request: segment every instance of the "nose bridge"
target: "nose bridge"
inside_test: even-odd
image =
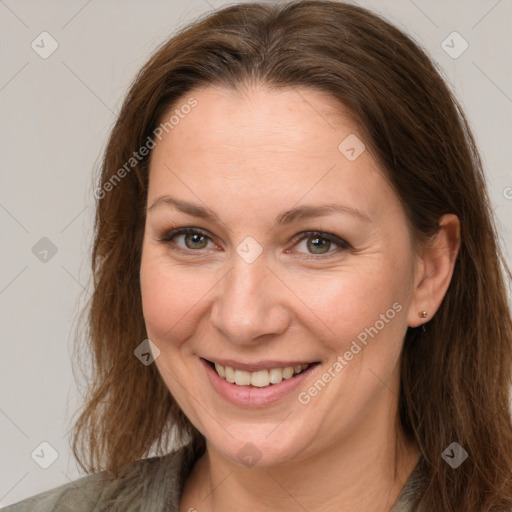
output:
[[[250,343],[265,334],[281,334],[286,328],[289,321],[289,314],[279,298],[279,287],[276,283],[272,284],[273,274],[268,267],[268,263],[263,255],[260,255],[253,260],[247,260],[242,256],[234,253],[232,266],[223,282],[223,287],[216,299],[212,309],[211,320],[215,328],[219,330],[229,340],[236,343]]]

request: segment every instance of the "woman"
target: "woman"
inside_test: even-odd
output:
[[[95,288],[88,319],[96,371],[86,405],[76,425],[74,450],[83,467],[95,474],[5,509],[12,511],[88,510],[211,511],[237,510],[378,511],[499,511],[512,509],[512,432],[509,405],[512,332],[499,250],[479,157],[462,111],[426,55],[412,40],[375,14],[349,4],[319,0],[280,5],[244,4],[224,8],[187,28],[162,46],[141,70],[126,99],[106,150],[99,187],[93,262]]]

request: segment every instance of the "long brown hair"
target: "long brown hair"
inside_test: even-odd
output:
[[[450,287],[436,316],[422,329],[408,328],[403,349],[398,424],[405,434],[415,438],[426,464],[426,484],[419,494],[427,511],[503,510],[512,508],[512,429],[509,402],[512,361],[512,321],[506,298],[505,279],[511,276],[500,251],[480,158],[463,112],[431,61],[415,42],[380,17],[358,6],[326,0],[308,0],[275,5],[250,3],[226,7],[186,27],[159,48],[137,76],[127,96],[106,147],[100,178],[92,262],[94,287],[87,318],[94,368],[87,402],[75,426],[73,449],[83,468],[90,470],[107,469],[117,474],[126,464],[152,453],[165,453],[171,435],[182,441],[190,438],[198,451],[204,448],[204,438],[181,412],[153,365],[145,366],[134,356],[134,350],[146,336],[141,304],[139,273],[148,181],[149,157],[126,166],[137,150],[148,143],[169,109],[183,103],[196,87],[217,84],[235,89],[254,82],[273,88],[303,86],[329,93],[349,110],[360,125],[365,141],[403,204],[414,238],[419,244],[436,233],[440,216],[450,212],[461,220],[461,245]],[[468,459],[455,470],[440,455],[454,441],[468,451]]]

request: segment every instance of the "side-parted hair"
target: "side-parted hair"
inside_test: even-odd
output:
[[[376,14],[355,5],[326,0],[307,0],[281,4],[244,3],[223,8],[184,28],[158,49],[138,74],[127,95],[105,150],[98,189],[92,264],[94,290],[87,311],[87,333],[94,364],[86,403],[75,425],[73,450],[82,467],[90,472],[105,469],[117,474],[128,464],[143,457],[168,450],[170,437],[179,441],[191,440],[197,454],[205,447],[204,437],[188,420],[170,394],[155,365],[144,366],[134,355],[134,349],[147,337],[142,310],[139,274],[148,186],[149,156],[134,163],[132,154],[147,145],[172,108],[186,103],[198,86],[219,85],[235,90],[256,83],[272,89],[301,86],[328,93],[350,112],[360,128],[364,141],[403,205],[413,238],[419,247],[438,232],[438,220],[443,214],[454,213],[461,221],[461,245],[450,286],[436,315],[422,328],[408,328],[403,346],[398,425],[403,434],[416,440],[426,464],[426,480],[417,497],[428,512],[498,511],[512,508],[512,427],[509,401],[512,363],[512,323],[504,282],[512,277],[499,248],[497,232],[478,151],[463,111],[429,58],[413,40]],[[440,455],[454,441],[467,451],[468,459],[455,470]]]

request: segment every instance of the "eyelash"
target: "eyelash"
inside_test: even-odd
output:
[[[176,245],[172,239],[181,234],[196,234],[207,237],[211,242],[213,238],[201,229],[187,227],[174,229],[168,232],[162,237],[158,239],[159,242],[166,245],[170,245],[172,242],[172,250],[187,254],[204,252],[204,249],[185,249]],[[349,243],[335,235],[329,233],[317,231],[305,231],[294,237],[292,241],[295,245],[304,240],[311,238],[318,238],[326,240],[338,246],[339,250],[349,250],[353,248]],[[315,255],[312,253],[308,253],[313,257],[307,259],[324,259],[340,251],[328,251],[327,253],[319,255]],[[202,254],[197,254],[197,256],[202,256]]]

